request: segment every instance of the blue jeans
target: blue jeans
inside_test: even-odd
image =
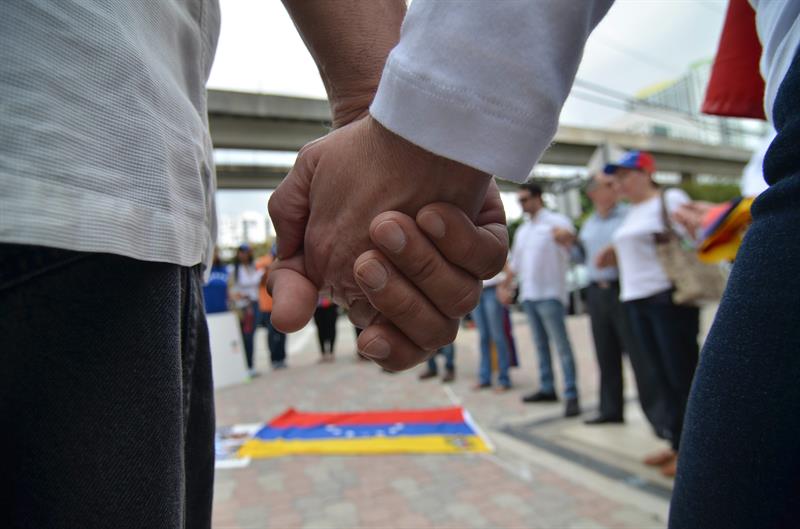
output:
[[[530,324],[539,359],[540,391],[547,393],[555,393],[554,377],[551,362],[550,339],[554,342],[560,358],[564,377],[564,396],[568,399],[577,398],[576,373],[573,353],[565,325],[565,308],[562,302],[556,299],[534,300],[523,300],[523,307],[528,317]]]
[[[440,354],[444,356],[445,360],[445,366],[446,370],[451,371],[455,369],[454,360],[455,349],[452,343],[437,350],[435,354],[428,359],[427,364],[430,371],[434,373],[438,372],[438,369],[435,358]]]
[[[701,354],[687,408],[677,474],[670,515],[670,527],[676,529],[722,527],[728,529],[797,527],[800,519],[800,382],[800,215],[800,109],[797,104],[800,87],[800,57],[798,53],[779,89],[773,112],[777,136],[767,152],[763,167],[769,187],[752,205],[753,222],[740,249],[715,320]]]
[[[491,384],[491,344],[493,341],[497,349],[498,361],[498,381],[502,386],[511,387],[511,381],[508,373],[510,354],[510,347],[508,343],[504,324],[505,308],[498,300],[496,294],[496,287],[486,287],[482,292],[479,304],[472,313],[473,318],[478,328],[480,340],[480,350],[481,354],[479,380],[480,384]]]

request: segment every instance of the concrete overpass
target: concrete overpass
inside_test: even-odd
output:
[[[215,147],[222,149],[297,151],[306,143],[327,133],[330,129],[330,111],[326,100],[239,92],[209,90],[208,107],[211,135]],[[655,156],[660,170],[676,172],[688,177],[695,174],[705,174],[738,179],[751,154],[748,150],[734,147],[711,145],[662,137],[645,136],[616,131],[563,126],[558,131],[552,145],[543,155],[541,163],[546,164],[581,167],[585,166],[598,145],[606,143],[626,149],[648,150]],[[219,188],[274,188],[286,174],[287,167],[253,165],[235,165],[219,164],[217,168]]]

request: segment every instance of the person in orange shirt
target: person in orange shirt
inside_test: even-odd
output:
[[[260,319],[259,324],[267,328],[267,344],[270,354],[270,358],[273,369],[282,369],[286,367],[286,334],[279,331],[272,326],[271,322],[272,302],[272,298],[268,292],[266,287],[269,274],[269,268],[274,260],[275,247],[273,246],[271,253],[260,258],[256,262],[256,268],[264,270],[259,287],[259,303]]]

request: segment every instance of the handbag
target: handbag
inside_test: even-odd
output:
[[[699,305],[705,302],[712,302],[720,299],[725,288],[726,280],[721,269],[717,266],[702,263],[699,259],[695,248],[690,244],[675,230],[668,213],[665,196],[666,190],[660,196],[662,218],[665,232],[654,234],[657,256],[668,278],[672,282],[674,289],[672,295],[673,302],[682,305]]]

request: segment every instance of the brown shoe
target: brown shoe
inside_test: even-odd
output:
[[[478,383],[472,386],[472,391],[480,391],[486,389],[488,389],[492,387],[490,383]]]
[[[442,383],[449,383],[454,381],[456,377],[455,376],[455,370],[453,369],[447,369],[442,379]]]
[[[511,386],[501,385],[495,388],[494,389],[494,393],[499,394],[506,393],[510,391],[511,391]]]
[[[663,466],[673,461],[677,458],[677,454],[671,449],[667,449],[662,451],[652,454],[646,457],[643,461],[643,463],[649,466]]]
[[[437,377],[438,373],[435,371],[428,369],[419,375],[419,380],[426,380]]]
[[[661,465],[660,471],[663,476],[671,478],[674,478],[676,474],[678,458],[676,457],[662,466]]]

